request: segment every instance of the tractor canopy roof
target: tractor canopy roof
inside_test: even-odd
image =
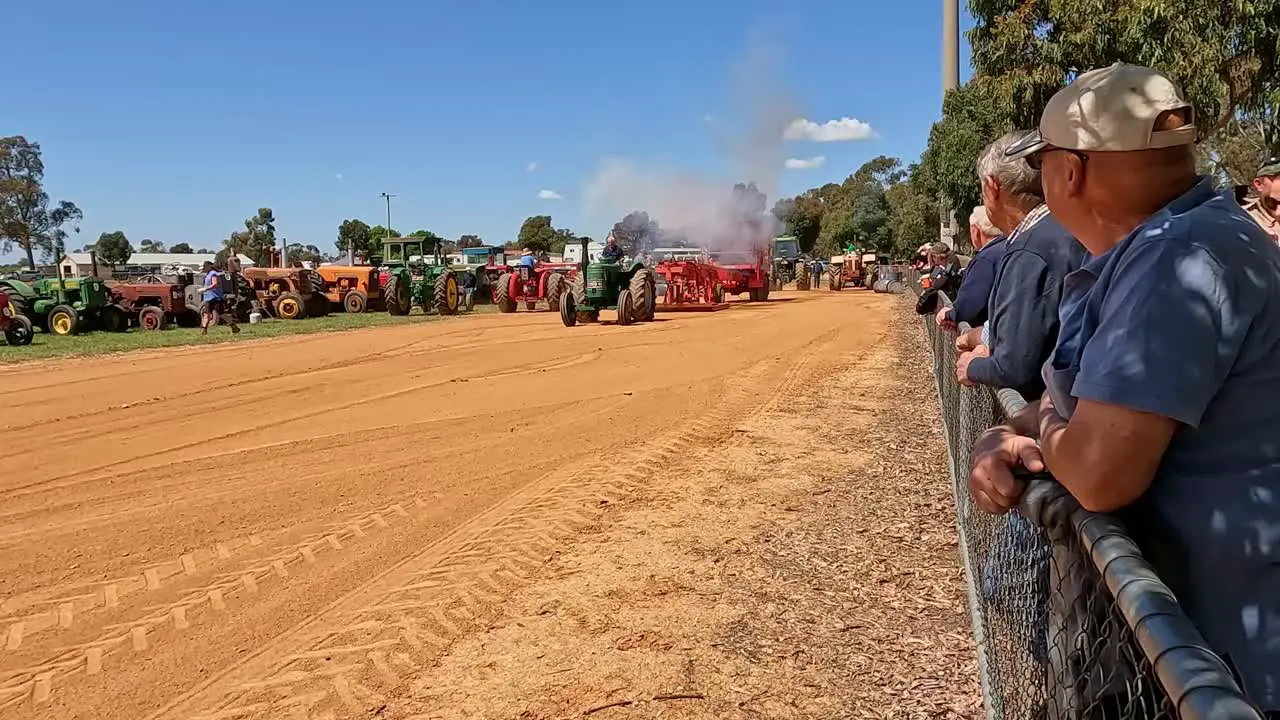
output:
[[[796,238],[792,236],[777,237],[774,241],[774,257],[785,259],[793,259],[800,256],[800,252],[798,242]]]

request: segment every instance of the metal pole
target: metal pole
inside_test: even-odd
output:
[[[945,93],[958,87],[959,83],[959,0],[943,0],[943,27],[942,50],[943,90],[945,98]]]
[[[394,194],[389,194],[384,192],[380,194],[386,200],[387,216],[387,221],[385,239],[390,239],[391,235],[391,199],[398,196]]]
[[[957,88],[959,84],[959,0],[942,0],[943,8],[942,66],[943,76],[943,99],[945,100],[946,93]],[[955,208],[948,208],[943,220],[943,241],[951,240],[950,244],[954,246],[954,238],[959,233]]]

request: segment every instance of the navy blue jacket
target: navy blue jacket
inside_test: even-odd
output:
[[[974,328],[986,322],[988,314],[988,306],[995,278],[997,268],[1005,254],[1007,242],[1003,235],[988,242],[972,258],[963,273],[960,288],[947,315],[949,319],[956,323],[966,323]]]
[[[1017,235],[1006,244],[1005,255],[998,266],[989,302],[988,317],[991,356],[975,358],[968,367],[969,379],[976,383],[999,388],[1013,388],[1029,402],[1039,399],[1045,388],[1041,372],[1057,341],[1060,324],[1058,312],[1065,276],[1081,267],[1088,258],[1086,250],[1051,214]]]

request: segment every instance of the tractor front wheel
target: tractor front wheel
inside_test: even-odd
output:
[[[163,329],[165,325],[165,313],[161,308],[152,306],[142,308],[139,312],[138,317],[139,327],[144,330],[151,331],[155,331]]]
[[[31,344],[34,334],[34,329],[29,319],[21,315],[16,315],[10,318],[4,332],[5,338],[7,343],[12,346],[23,346]]]
[[[504,272],[499,277],[494,286],[494,291],[493,295],[495,304],[501,313],[515,313],[517,306],[516,301],[511,297],[510,288],[513,277],[512,273]]]
[[[68,336],[76,333],[79,325],[79,316],[73,307],[65,305],[60,305],[53,308],[48,316],[48,326],[51,333],[60,336]]]
[[[433,304],[439,315],[451,315],[457,312],[459,304],[459,290],[456,275],[451,271],[446,271],[436,279],[433,290]]]
[[[634,298],[629,288],[621,291],[617,301],[617,324],[621,326],[631,325],[634,320],[636,311]]]
[[[275,311],[278,318],[288,320],[297,320],[306,317],[306,305],[302,299],[298,294],[291,292],[285,292],[276,297],[275,302]]]
[[[359,314],[365,312],[368,306],[368,296],[364,291],[358,290],[352,290],[343,297],[343,306],[346,313],[353,314]]]
[[[573,327],[577,324],[578,316],[575,303],[572,295],[568,294],[560,301],[558,309],[562,323],[565,327]]]

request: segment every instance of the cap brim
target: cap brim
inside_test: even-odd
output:
[[[1014,160],[1028,157],[1044,150],[1049,147],[1049,143],[1043,139],[1038,130],[1030,133],[1021,140],[1015,143],[1005,150],[1003,154],[1006,159]]]
[[[1280,176],[1280,163],[1265,165],[1259,169],[1255,175],[1256,178]]]

